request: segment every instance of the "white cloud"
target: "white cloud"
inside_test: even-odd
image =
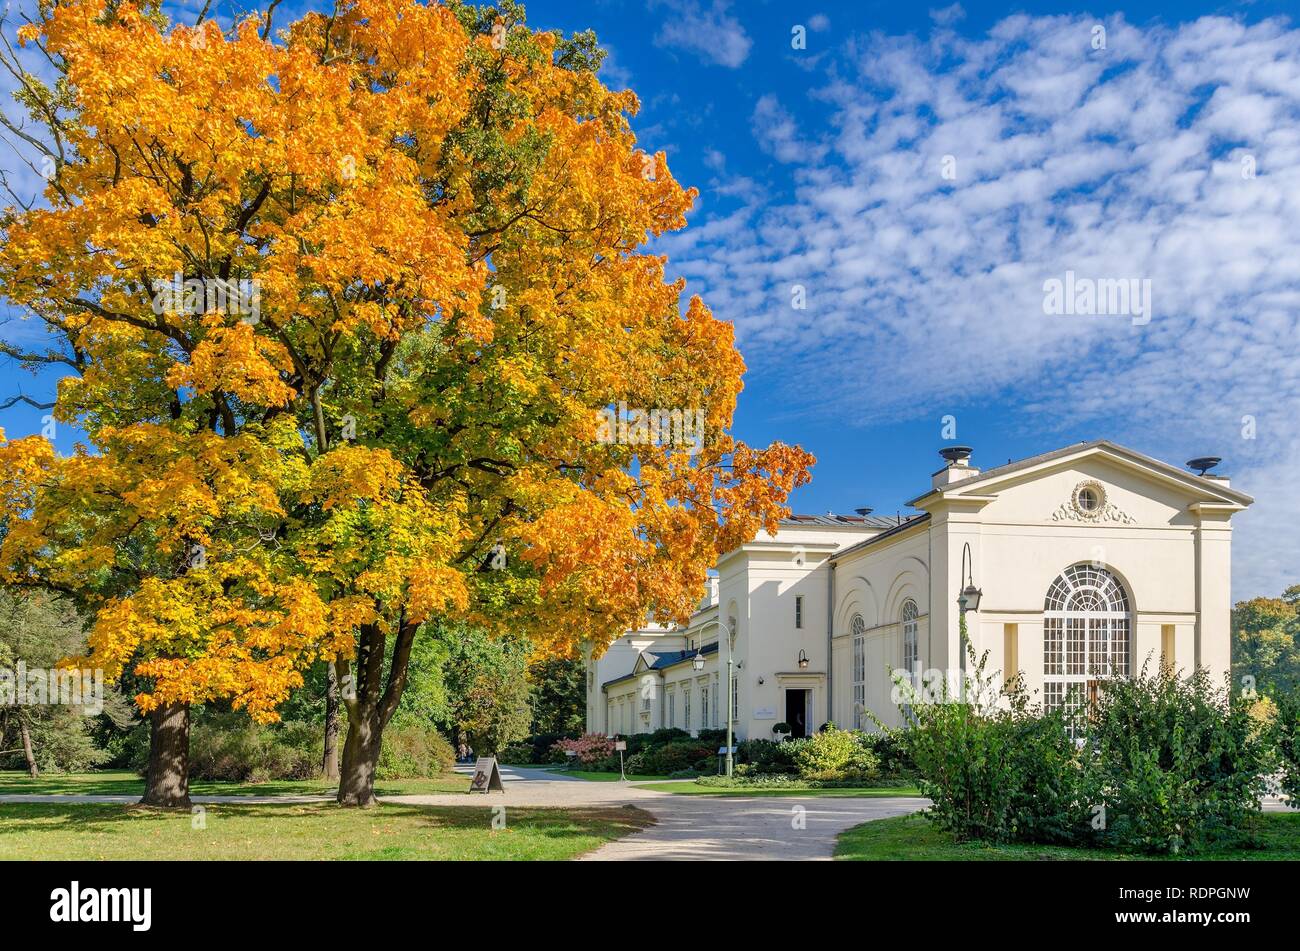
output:
[[[965,18],[965,11],[960,3],[954,3],[949,6],[939,9],[930,9],[929,14],[932,20],[939,26],[950,26]]]
[[[761,97],[757,102],[751,118],[751,128],[761,147],[782,162],[791,163],[820,159],[826,152],[826,148],[802,140],[798,126],[793,116],[783,108],[774,95],[768,94]]]
[[[752,367],[770,366],[794,408],[868,423],[935,415],[998,401],[1011,421],[1049,447],[1061,428],[1086,428],[1175,461],[1206,453],[1222,455],[1236,485],[1262,499],[1237,530],[1236,597],[1278,591],[1300,569],[1300,539],[1280,528],[1300,522],[1300,255],[1300,31],[1276,20],[1251,25],[1213,16],[1177,27],[1136,28],[1118,18],[1106,21],[1107,50],[1091,49],[1092,18],[1014,16],[974,40],[943,30],[926,39],[873,35],[853,38],[814,97],[833,111],[825,126],[809,127],[811,109],[787,109],[771,95],[758,100],[752,123],[757,143],[790,168],[794,200],[705,215],[662,247],[721,318],[733,320]],[[1150,279],[1155,313],[1145,326],[1124,318],[1048,317],[1043,310],[1043,282],[1071,271],[1088,277]],[[791,309],[790,287],[807,287],[807,310]],[[1257,417],[1258,438],[1241,439],[1241,417]],[[947,157],[957,177],[943,177]]]
[[[706,62],[736,69],[746,61],[752,46],[752,41],[741,23],[731,14],[729,0],[712,0],[711,4],[703,0],[651,0],[651,7],[663,10],[663,21],[654,41],[662,46],[686,50],[695,54]]]
[[[825,13],[817,13],[808,19],[808,28],[814,32],[824,32],[830,28],[830,19]]]

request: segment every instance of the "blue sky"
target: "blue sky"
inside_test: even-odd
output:
[[[674,175],[702,192],[688,228],[657,245],[720,318],[734,322],[749,371],[735,430],[750,443],[798,442],[818,456],[813,482],[793,500],[800,512],[895,511],[929,484],[947,415],[985,468],[1083,439],[1109,438],[1177,464],[1196,455],[1221,455],[1225,472],[1258,503],[1236,520],[1234,598],[1275,593],[1300,579],[1300,344],[1300,33],[1284,3],[926,4],[688,0],[535,0],[527,5],[531,25],[570,32],[592,27],[608,51],[606,81],[636,90],[644,106],[634,123],[643,147],[667,152]],[[1088,277],[1151,280],[1151,318],[1045,316],[1042,282],[1069,272]],[[18,408],[0,414],[10,435],[33,431],[38,415]],[[792,49],[792,30],[804,27],[806,49]],[[791,305],[795,285],[807,296],[804,310]],[[280,23],[304,8],[281,6]]]

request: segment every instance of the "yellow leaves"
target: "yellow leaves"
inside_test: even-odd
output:
[[[360,502],[392,502],[400,487],[403,469],[388,450],[345,443],[315,460],[311,468],[307,486],[303,494],[304,501],[319,503],[327,511],[339,506],[354,507]]]
[[[7,519],[19,519],[33,503],[39,485],[44,481],[55,464],[56,456],[52,445],[48,440],[35,435],[12,441],[5,440],[0,430],[0,510]]]
[[[411,566],[408,579],[409,591],[407,602],[408,617],[415,622],[420,623],[449,612],[464,612],[468,605],[468,594],[463,576],[456,570],[448,566],[423,562]]]
[[[284,382],[280,374],[292,372],[292,362],[288,351],[282,344],[256,332],[251,324],[242,322],[229,326],[220,326],[221,315],[212,314],[205,322],[209,328],[209,336],[195,347],[188,364],[176,364],[167,375],[167,384],[173,388],[190,387],[197,393],[227,392],[250,404],[266,406],[286,406],[295,398],[297,392]]]

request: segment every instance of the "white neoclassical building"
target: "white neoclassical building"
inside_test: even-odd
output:
[[[600,658],[588,658],[587,722],[589,731],[625,735],[674,726],[692,731],[725,726],[727,660],[732,659],[734,723],[738,738],[770,738],[778,721],[800,736],[827,722],[873,729],[872,715],[889,726],[902,721],[892,698],[893,672],[901,668],[921,680],[931,671],[959,670],[959,593],[971,583],[983,593],[976,610],[966,616],[976,653],[988,652],[988,670],[1017,675],[1049,707],[1089,695],[1099,679],[1163,662],[1185,672],[1202,666],[1218,677],[1230,669],[1230,518],[1253,502],[1220,475],[1196,474],[1103,440],[1078,444],[981,472],[960,446],[943,451],[947,464],[932,475],[930,487],[908,503],[917,514],[790,516],[774,537],[765,534],[720,558],[699,608],[684,627],[650,624],[617,639]]]

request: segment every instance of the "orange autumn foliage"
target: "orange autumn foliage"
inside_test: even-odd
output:
[[[665,260],[643,250],[650,238],[681,227],[696,194],[675,182],[663,156],[640,153],[628,123],[637,98],[602,86],[592,45],[511,22],[504,33],[473,8],[405,0],[354,0],[331,17],[310,13],[273,37],[252,17],[225,34],[214,23],[167,28],[153,9],[81,0],[58,3],[21,36],[64,67],[65,87],[39,91],[57,160],[41,208],[8,210],[0,237],[0,289],[48,327],[77,371],[60,383],[55,418],[86,430],[87,447],[62,458],[40,437],[0,442],[1,581],[65,590],[94,612],[89,662],[147,679],[140,707],[226,698],[267,720],[313,661],[353,656],[361,628],[406,638],[425,620],[448,615],[529,635],[540,652],[596,651],[643,617],[686,618],[717,555],[774,526],[813,460],[796,446],[747,447],[729,434],[744,367],[730,327],[665,275]],[[600,411],[620,404],[704,414],[700,443],[609,443],[597,437]],[[212,288],[257,287],[256,314],[201,299],[160,302],[159,288],[175,276]]]

